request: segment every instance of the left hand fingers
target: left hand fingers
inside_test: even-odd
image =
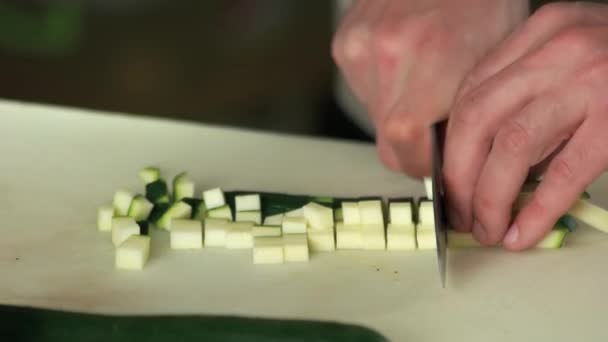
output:
[[[483,167],[475,188],[473,204],[473,213],[474,217],[473,234],[481,243],[491,245],[501,242],[509,226],[512,212],[512,207],[526,179],[531,166],[538,163],[549,153],[553,152],[560,144],[584,120],[586,98],[584,88],[575,93],[567,92],[541,96],[527,105],[517,114],[506,120],[497,133],[493,141],[492,147]]]
[[[480,173],[490,150],[493,138],[505,119],[522,108],[527,103],[550,87],[557,79],[562,72],[561,70],[547,70],[547,68],[532,70],[519,64],[515,64],[492,78],[462,99],[456,106],[450,117],[445,144],[445,153],[444,169],[445,181],[450,208],[448,212],[451,223],[463,230],[471,230],[473,222],[473,212],[472,201],[475,187]]]
[[[503,246],[509,250],[518,251],[529,248],[537,244],[551,229],[560,216],[570,208],[587,186],[606,169],[608,157],[605,146],[605,133],[608,126],[608,117],[605,112],[598,115],[591,115],[586,119],[566,146],[551,163],[542,181],[536,190],[531,201],[519,212],[504,239]]]

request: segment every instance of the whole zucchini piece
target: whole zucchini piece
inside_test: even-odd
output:
[[[388,340],[378,332],[362,326],[331,322],[295,320],[283,320],[226,316],[187,315],[180,316],[168,315],[147,316],[143,315],[128,316],[93,314],[26,307],[8,306],[0,305],[0,335],[3,341],[28,342],[164,342],[172,341],[189,342],[218,341],[248,341],[271,342],[277,341],[308,342],[383,342]]]

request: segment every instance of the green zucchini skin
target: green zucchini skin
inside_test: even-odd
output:
[[[248,341],[271,342],[277,341],[308,342],[383,342],[388,340],[376,331],[357,325],[329,322],[263,319],[234,316],[206,316],[200,315],[166,316],[127,316],[92,314],[35,308],[0,305],[0,335],[4,341],[25,342],[164,342],[170,341],[189,342],[216,341]]]

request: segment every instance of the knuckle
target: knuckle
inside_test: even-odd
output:
[[[386,22],[379,25],[374,29],[372,36],[373,48],[379,62],[382,66],[395,64],[404,47],[406,41],[404,37],[404,25],[402,20],[398,22]]]
[[[477,98],[475,92],[470,93],[465,95],[456,105],[453,112],[450,116],[450,120],[454,122],[455,127],[465,128],[478,125],[481,117],[481,113],[476,109],[478,107],[476,106]]]
[[[551,177],[557,184],[568,184],[575,181],[575,175],[573,166],[571,162],[565,158],[561,157],[558,157],[550,164],[546,174]]]
[[[593,35],[590,35],[588,29],[583,27],[571,27],[563,30],[553,39],[552,43],[552,47],[560,51],[567,50],[579,52],[586,52],[590,51],[595,48],[596,44]]]
[[[399,117],[399,118],[388,118],[383,125],[383,130],[387,140],[394,145],[415,144],[419,142],[426,132],[420,125],[417,125],[409,120],[405,120]]]
[[[463,81],[458,91],[455,101],[459,101],[462,98],[468,94],[479,84],[479,80],[480,78],[477,71],[474,70],[468,74]]]
[[[531,19],[536,23],[544,26],[547,25],[554,25],[558,23],[561,23],[569,17],[571,5],[566,3],[560,2],[555,2],[553,3],[549,3],[545,5],[538,9]]]
[[[332,46],[332,54],[340,63],[355,62],[363,60],[368,56],[368,51],[367,47],[369,40],[369,28],[365,25],[358,25],[344,30],[336,35],[336,37],[333,41]]]
[[[496,145],[503,151],[510,154],[515,155],[519,154],[528,149],[531,143],[531,134],[525,126],[514,120],[509,120],[504,127],[500,129],[496,137]]]

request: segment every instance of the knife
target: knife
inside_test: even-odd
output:
[[[433,206],[435,225],[435,230],[437,249],[437,256],[440,279],[443,288],[445,288],[446,279],[447,239],[447,222],[445,202],[445,194],[442,176],[443,146],[444,141],[445,125],[446,121],[442,121],[433,124],[431,133],[432,145],[432,182]]]

